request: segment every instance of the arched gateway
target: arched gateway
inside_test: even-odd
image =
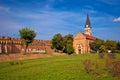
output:
[[[76,45],[77,49],[76,47],[77,51],[77,54],[81,54],[82,52],[82,45],[80,44],[78,44]]]

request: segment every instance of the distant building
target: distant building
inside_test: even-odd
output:
[[[90,50],[90,45],[89,45],[92,40],[93,42],[96,38],[93,36],[92,35],[92,29],[90,21],[88,14],[87,16],[86,23],[84,28],[85,32],[83,33],[79,32],[75,35],[77,36],[74,36],[74,39],[73,44],[74,50],[76,54],[89,53],[90,53],[91,49]]]

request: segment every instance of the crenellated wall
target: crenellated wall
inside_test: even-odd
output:
[[[6,36],[0,36],[0,53],[19,53],[24,51],[25,47],[24,41],[22,39],[18,38],[13,38]],[[51,41],[49,40],[34,40],[29,46],[27,50],[27,52],[38,52],[47,51],[51,51],[52,50],[51,47]]]

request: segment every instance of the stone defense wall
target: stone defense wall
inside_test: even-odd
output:
[[[22,39],[18,38],[13,38],[6,36],[0,36],[0,53],[19,53],[24,51],[25,47],[25,45]],[[44,52],[48,51],[48,52],[52,51],[51,46],[51,41],[49,40],[34,40],[29,46],[27,50],[27,52]]]

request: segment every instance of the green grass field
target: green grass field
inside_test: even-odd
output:
[[[99,59],[97,54],[81,54],[79,55],[70,55],[56,56],[43,58],[37,59],[25,60],[19,61],[15,61],[15,64],[8,62],[0,62],[0,80],[120,80],[120,77],[112,77],[111,73],[109,73],[106,71],[104,69],[105,63],[104,65],[105,58],[103,59]],[[108,76],[102,77],[98,77],[91,74],[88,74],[84,71],[83,62],[85,59],[89,59],[88,58],[95,62],[99,63],[99,67],[98,72],[102,74],[106,74]],[[120,54],[118,55],[117,53],[117,60],[120,60]]]

